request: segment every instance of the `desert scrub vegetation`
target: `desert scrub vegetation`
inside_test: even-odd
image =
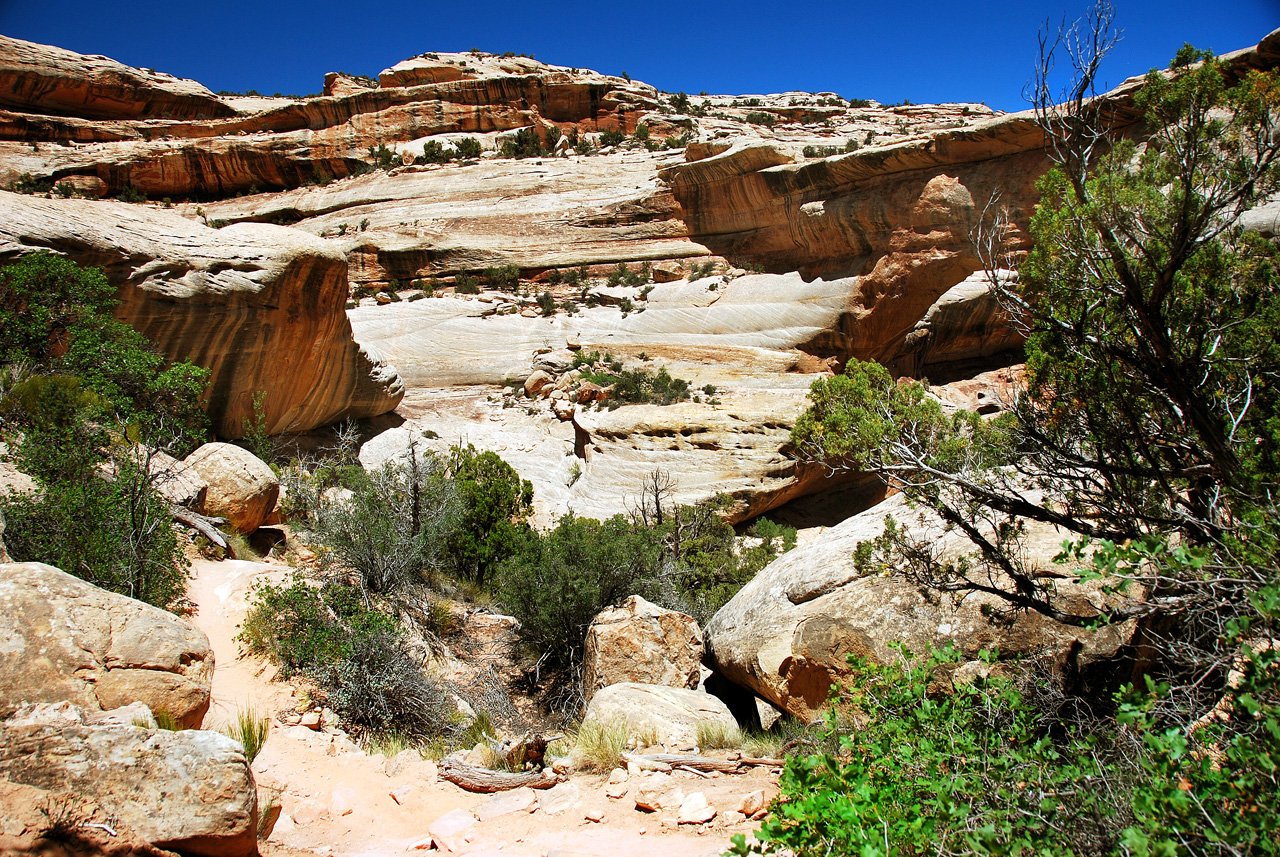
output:
[[[993,290],[1027,335],[1025,381],[1007,412],[991,421],[969,412],[942,413],[918,381],[897,385],[879,365],[851,362],[842,376],[818,381],[792,436],[802,456],[877,474],[974,543],[970,555],[945,559],[907,527],[889,526],[859,557],[930,591],[982,591],[1003,601],[993,619],[1031,610],[1069,627],[1103,628],[1135,621],[1144,655],[1091,678],[1092,691],[993,675],[936,695],[929,685],[956,657],[950,652],[920,653],[884,668],[858,663],[846,699],[864,713],[864,723],[843,735],[842,753],[791,760],[782,779],[783,804],[754,846],[738,840],[737,853],[788,850],[798,855],[855,854],[1263,855],[1280,853],[1280,516],[1280,399],[1271,380],[1280,372],[1280,253],[1274,243],[1241,228],[1240,217],[1280,189],[1280,73],[1240,70],[1188,44],[1165,70],[1152,70],[1133,97],[1150,140],[1113,139],[1107,101],[1090,99],[1099,62],[1116,42],[1111,7],[1099,3],[1085,20],[1045,37],[1032,89],[1034,109],[1057,164],[1039,180],[1041,201],[1030,221],[1032,250],[1016,259],[1005,244],[1008,222],[995,205],[977,239]],[[1022,541],[1026,520],[1052,523],[1067,539],[1051,576],[1027,563]],[[1054,577],[1097,583],[1111,600],[1085,610],[1056,601]],[[1054,59],[1077,73],[1058,101]],[[1017,269],[1017,281],[996,276],[997,269]]]
[[[179,608],[185,599],[187,563],[173,528],[169,504],[158,494],[152,462],[160,451],[183,457],[207,438],[207,420],[200,403],[209,372],[188,363],[168,364],[147,339],[111,316],[116,296],[100,269],[83,267],[61,257],[39,251],[0,268],[0,433],[17,448],[12,454],[19,467],[35,479],[41,491],[33,495],[11,494],[0,502],[7,524],[5,541],[15,559],[46,562],[110,590],[166,608]]]
[[[223,733],[242,744],[248,764],[252,764],[268,740],[270,729],[270,718],[259,714],[256,710],[250,707],[238,711],[234,720],[223,729]]]
[[[575,355],[572,368],[581,369],[580,382],[588,382],[604,387],[613,387],[609,398],[597,406],[612,409],[625,404],[652,404],[667,405],[690,399],[691,385],[687,380],[672,377],[664,366],[652,371],[647,367],[626,370],[622,361],[610,354],[594,351]]]

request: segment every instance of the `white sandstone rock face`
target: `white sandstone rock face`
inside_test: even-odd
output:
[[[209,706],[214,657],[206,635],[188,621],[158,608],[101,589],[50,566],[38,563],[0,564],[0,614],[8,617],[0,628],[0,716],[6,716],[25,703],[69,702],[90,711],[115,709],[138,701],[153,711],[167,710],[183,728],[198,728]]]
[[[695,688],[698,684],[704,647],[701,631],[695,619],[685,614],[659,607],[638,596],[630,596],[620,606],[602,611],[589,625],[585,642],[583,682],[585,696],[589,699],[600,689],[610,685],[626,682],[686,688]]]
[[[931,645],[955,644],[968,658],[976,659],[981,649],[998,649],[1002,656],[1035,655],[1060,666],[1070,655],[1080,667],[1115,656],[1134,634],[1134,620],[1095,631],[1058,624],[1036,613],[1021,613],[1008,628],[990,622],[983,609],[1005,606],[998,598],[980,593],[942,595],[935,601],[924,599],[917,586],[899,576],[860,576],[851,558],[858,543],[881,535],[887,515],[921,536],[935,541],[946,556],[973,550],[959,533],[946,531],[936,518],[919,519],[899,495],[844,521],[772,562],[712,617],[705,630],[709,661],[715,670],[800,719],[813,720],[825,704],[830,686],[848,675],[847,657],[852,653],[884,664],[901,656],[890,645],[899,641],[918,654]],[[1027,545],[1030,559],[1048,568],[1065,535],[1050,526],[1028,524]],[[1093,612],[1089,605],[1103,601],[1097,584],[1059,584],[1057,599],[1071,609]]]
[[[621,683],[608,686],[597,692],[591,699],[583,723],[624,724],[630,736],[654,734],[659,744],[687,747],[696,746],[698,723],[712,724],[727,729],[737,729],[737,724],[726,705],[716,697],[691,689],[633,683]]]
[[[55,792],[69,791],[87,796],[115,812],[123,823],[158,848],[204,857],[251,857],[256,854],[257,798],[253,775],[239,743],[219,733],[193,730],[174,732],[124,725],[87,723],[82,711],[69,703],[29,705],[0,725],[0,778]]]
[[[198,448],[185,459],[184,463],[208,484],[204,510],[211,516],[225,517],[232,528],[241,533],[249,533],[258,528],[274,508],[281,488],[271,468],[251,453],[233,444],[221,443],[209,443]]]

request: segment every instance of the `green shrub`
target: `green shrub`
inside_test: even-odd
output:
[[[1119,721],[1066,719],[1033,697],[1044,690],[1036,681],[992,677],[954,686],[947,676],[961,658],[952,648],[878,667],[852,656],[853,676],[836,704],[858,713],[858,728],[841,732],[841,753],[790,757],[780,781],[781,796],[752,844],[735,835],[733,854],[772,853],[783,848],[797,855],[982,854],[1142,855],[1275,854],[1280,848],[1280,794],[1274,784],[1280,756],[1280,719],[1275,703],[1280,684],[1280,652],[1244,648],[1235,711],[1191,731],[1164,726],[1157,716],[1165,690],[1148,681],[1146,692],[1125,691],[1118,696]],[[1280,591],[1271,588],[1276,607],[1280,607]]]
[[[556,301],[548,291],[544,291],[538,296],[537,301],[541,310],[541,314],[548,317],[554,315],[556,310]]]
[[[533,490],[530,481],[521,479],[514,469],[494,452],[477,450],[471,444],[452,447],[445,466],[465,510],[459,524],[447,538],[448,561],[458,576],[482,584],[496,566],[515,552],[528,535],[529,530],[524,520],[532,511]]]
[[[135,424],[141,440],[158,444],[181,457],[202,443],[207,434],[208,421],[200,401],[209,372],[185,362],[166,367],[166,361],[146,338],[111,315],[118,299],[100,269],[85,267],[46,252],[37,252],[0,268],[0,364],[24,363],[38,372],[56,372],[79,377],[84,387],[104,397],[108,404],[94,417]]]
[[[660,552],[659,542],[648,530],[633,527],[621,514],[604,522],[567,515],[543,537],[526,539],[500,569],[498,587],[499,599],[521,623],[516,633],[523,646],[551,667],[568,667],[580,662],[587,625],[600,610],[633,594],[658,597],[654,579]]]
[[[457,274],[454,279],[454,291],[458,294],[480,294],[480,284],[477,278],[463,274]]]
[[[746,114],[745,121],[750,124],[760,125],[771,128],[775,126],[778,120],[776,115],[761,111],[751,111]]]
[[[347,471],[351,498],[322,502],[316,515],[315,536],[318,542],[344,567],[354,572],[363,593],[390,594],[401,588],[428,580],[432,573],[445,567],[444,545],[462,521],[463,501],[434,455],[411,455],[408,464],[389,462],[371,473],[355,467]]]
[[[502,266],[492,266],[485,269],[483,275],[491,288],[509,292],[513,292],[519,287],[520,279],[520,269],[515,265],[510,264]]]
[[[463,137],[454,141],[454,145],[459,159],[472,159],[479,158],[482,152],[482,146],[479,140],[474,137]]]
[[[554,143],[549,146],[545,143],[542,135],[535,126],[518,129],[514,136],[504,141],[501,146],[499,152],[502,157],[519,159],[533,157],[541,157],[548,154],[554,147]]]
[[[610,129],[600,132],[600,143],[602,147],[619,146],[625,138],[625,134],[622,130],[616,129]]]
[[[319,684],[324,701],[340,714],[345,722],[372,733],[391,732],[410,737],[436,736],[449,725],[446,693],[421,672],[420,663],[408,650],[395,620],[369,605],[361,588],[330,580],[316,587],[296,578],[287,586],[266,585],[255,590],[238,639],[250,653],[268,658],[279,667],[282,678],[305,673]]]
[[[325,689],[325,701],[351,725],[371,733],[392,733],[412,738],[423,738],[439,735],[452,724],[450,700],[446,691],[422,672],[420,660],[412,657],[397,631],[353,638],[348,656],[317,670],[316,677]]]

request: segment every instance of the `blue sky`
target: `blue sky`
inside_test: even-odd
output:
[[[426,51],[481,49],[533,54],[543,61],[631,76],[670,91],[746,94],[800,89],[894,102],[980,101],[1004,110],[1023,109],[1021,93],[1035,59],[1037,30],[1044,21],[1082,15],[1086,4],[1005,0],[974,4],[911,0],[791,3],[579,0],[508,2],[361,2],[357,0],[160,2],[143,0],[0,0],[0,33],[95,54],[197,80],[214,89],[306,94],[320,91],[325,71],[338,70],[372,75],[402,59]],[[1222,53],[1252,44],[1280,24],[1280,0],[1116,0],[1117,22],[1125,34],[1104,74],[1108,84],[1165,64],[1184,41]]]

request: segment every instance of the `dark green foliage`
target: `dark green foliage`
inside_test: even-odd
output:
[[[855,99],[850,99],[847,104],[848,107],[852,109],[863,109],[871,107],[873,102],[868,99],[862,99],[859,98]]]
[[[687,114],[691,111],[691,104],[688,96],[685,92],[681,91],[676,94],[669,97],[670,106],[678,113]]]
[[[472,159],[479,158],[482,151],[482,147],[480,141],[474,137],[463,137],[454,141],[454,146],[459,159]]]
[[[1120,837],[1132,815],[1111,789],[1127,787],[1136,772],[1114,733],[1075,729],[1055,736],[1051,730],[1053,711],[1042,711],[1009,679],[980,680],[940,691],[935,690],[960,660],[958,652],[946,649],[922,660],[896,661],[886,668],[851,658],[854,674],[836,705],[858,712],[858,727],[843,734],[841,753],[790,758],[780,782],[782,796],[750,847],[737,835],[733,854],[765,853],[769,848],[787,848],[800,857],[826,855],[1013,854],[1119,854]]]
[[[543,291],[537,299],[542,315],[548,317],[554,315],[556,310],[556,303],[552,295],[547,291]]]
[[[650,136],[650,130],[647,124],[643,123],[638,124],[633,138],[643,143],[649,140]]]
[[[485,269],[483,275],[491,288],[511,292],[517,291],[520,281],[520,269],[515,265],[510,264],[502,266],[492,266]]]
[[[369,606],[360,588],[332,580],[315,586],[296,578],[287,585],[269,585],[256,589],[237,640],[251,653],[267,658],[279,667],[281,677],[306,674],[318,683],[324,700],[350,724],[373,733],[393,732],[412,737],[434,737],[449,726],[446,693],[422,673],[420,663],[411,653],[394,618]]]
[[[690,385],[687,380],[672,377],[664,367],[658,368],[656,372],[643,368],[627,370],[620,361],[607,354],[602,359],[598,351],[575,355],[573,367],[586,367],[581,377],[583,381],[587,381],[604,387],[612,385],[614,390],[608,406],[615,407],[620,404],[671,404],[689,399]]]
[[[687,278],[689,282],[693,282],[708,276],[714,275],[716,263],[713,261],[709,261],[700,266],[696,262],[690,266],[690,272]]]
[[[30,195],[42,195],[50,193],[53,189],[53,182],[52,178],[36,179],[29,173],[23,173],[19,178],[11,183],[9,188],[12,192]]]
[[[349,655],[354,637],[366,635],[373,636],[394,630],[394,623],[383,614],[365,610],[363,596],[357,587],[333,583],[315,586],[296,578],[287,586],[269,584],[256,589],[237,638],[250,653],[267,658],[279,667],[283,678],[310,671]]]
[[[619,129],[608,129],[600,132],[600,143],[602,147],[619,146],[625,138],[625,132]]]
[[[454,277],[454,289],[456,294],[480,294],[480,284],[477,278],[464,274],[459,274]]]
[[[502,602],[520,620],[519,639],[534,655],[550,667],[566,667],[580,662],[587,625],[600,610],[633,594],[658,598],[654,573],[659,561],[660,545],[651,532],[637,528],[620,515],[603,522],[568,515],[542,538],[523,540],[513,555],[502,565],[498,577],[498,589]]]
[[[446,467],[465,510],[458,526],[446,540],[449,560],[457,575],[482,584],[492,570],[518,549],[530,532],[524,520],[532,511],[533,485],[527,480],[522,480],[512,467],[491,451],[480,452],[469,444],[465,447],[453,446]]]
[[[126,185],[116,197],[120,201],[130,203],[142,203],[147,201],[147,195],[132,185]]]
[[[504,141],[499,151],[502,157],[522,159],[532,157],[541,157],[550,153],[554,146],[554,142],[549,145],[544,141],[543,136],[535,126],[518,129],[514,136]]]
[[[751,124],[760,125],[771,128],[777,124],[778,118],[775,114],[759,111],[751,111],[746,114],[745,121]]]
[[[424,144],[424,153],[415,159],[415,163],[420,165],[433,164],[441,164],[446,163],[452,160],[453,152],[446,150],[439,140],[427,140]]]
[[[12,493],[0,503],[6,523],[5,542],[14,560],[44,562],[112,591],[167,609],[178,609],[184,601],[188,566],[171,525],[170,505],[157,493],[147,469],[145,453],[118,450],[111,464],[114,472],[108,480],[98,470],[105,457],[96,450],[105,438],[82,422],[84,412],[76,412],[72,426],[31,428],[21,448],[21,465],[38,479],[42,491],[35,497]]]
[[[316,677],[325,691],[325,702],[356,728],[372,733],[390,733],[410,738],[436,738],[451,725],[457,709],[446,690],[423,673],[421,663],[406,646],[397,630],[371,636],[361,635],[353,637],[348,655],[317,670]]]
[[[58,372],[79,377],[83,386],[106,399],[96,418],[112,418],[136,426],[143,440],[160,444],[181,457],[203,441],[207,432],[207,418],[199,401],[209,373],[186,362],[165,368],[165,360],[143,336],[110,315],[116,303],[115,293],[99,269],[82,267],[62,257],[42,252],[27,256],[0,269],[0,364],[22,364],[38,372]]]
[[[1133,99],[1151,137],[1141,149],[1128,139],[1109,140],[1110,116],[1097,114],[1087,73],[1064,106],[1052,102],[1047,55],[1036,81],[1037,111],[1060,165],[1040,181],[1042,200],[1029,224],[1035,246],[1020,266],[1018,284],[992,278],[1001,301],[1027,325],[1027,380],[1008,414],[991,422],[971,413],[944,414],[917,382],[897,384],[878,366],[851,363],[843,376],[813,386],[814,407],[795,426],[798,446],[840,468],[876,471],[975,543],[968,557],[940,558],[926,540],[891,522],[880,539],[857,550],[860,567],[902,572],[929,589],[984,591],[1004,599],[1010,610],[1035,610],[1069,626],[1098,627],[1139,617],[1144,629],[1141,691],[1129,690],[1113,703],[1118,717],[1095,723],[1076,713],[1061,723],[1016,725],[1037,703],[992,684],[1012,718],[1007,746],[983,745],[989,725],[955,719],[983,701],[964,691],[965,709],[924,697],[850,737],[853,760],[799,766],[787,786],[795,802],[769,834],[798,853],[1026,853],[1162,855],[1254,855],[1280,852],[1276,823],[1280,778],[1280,699],[1276,651],[1280,544],[1275,498],[1280,479],[1280,403],[1273,380],[1280,374],[1280,258],[1274,245],[1238,228],[1240,215],[1280,189],[1277,74],[1248,72],[1231,88],[1227,65],[1187,47],[1172,63],[1179,75],[1152,72]],[[1029,519],[1081,536],[1066,546],[1064,576],[1100,585],[1113,601],[1084,610],[1053,599],[1054,580],[1027,563],[1020,533]],[[1091,39],[1072,29],[1063,37],[1075,69],[1091,69],[1115,38],[1104,31],[1111,11],[1099,6]],[[1002,246],[1008,224],[1000,220],[983,238],[990,269],[1013,267]],[[865,705],[897,696],[892,683],[920,684],[904,673],[858,698]],[[1117,685],[1133,675],[1126,665],[1107,678]]]
[[[388,147],[383,143],[379,143],[377,147],[369,147],[369,154],[370,161],[373,168],[385,171],[389,170],[402,164],[401,156],[393,149]]]

